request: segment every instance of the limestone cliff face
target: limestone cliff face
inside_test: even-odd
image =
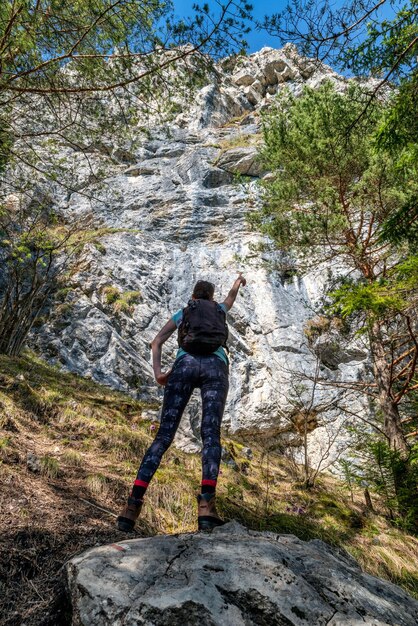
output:
[[[87,166],[80,163],[78,174],[84,193],[55,193],[58,204],[70,217],[92,214],[107,230],[99,244],[89,246],[88,261],[74,281],[63,305],[32,339],[50,360],[105,384],[141,396],[161,398],[161,391],[153,381],[148,343],[176,310],[185,306],[196,279],[208,279],[216,284],[216,299],[223,300],[239,270],[244,270],[248,283],[228,316],[230,330],[231,386],[223,425],[231,431],[276,433],[290,431],[294,410],[290,370],[314,373],[315,360],[307,348],[303,327],[320,299],[327,276],[326,270],[315,274],[288,278],[280,263],[263,264],[252,248],[261,238],[247,227],[246,214],[256,203],[255,180],[265,175],[256,159],[257,145],[261,141],[260,115],[284,84],[297,94],[305,84],[315,86],[330,78],[343,88],[346,81],[329,68],[298,57],[292,45],[280,50],[266,48],[253,55],[222,63],[216,78],[198,92],[192,106],[180,112],[172,122],[151,129],[145,139],[127,142],[123,150],[98,144],[91,154],[92,161],[105,163],[109,173],[103,185],[89,185]],[[333,363],[321,364],[321,373],[331,380],[357,377],[365,351],[341,348],[333,353]],[[183,445],[191,449],[197,440],[200,401],[196,393],[184,422]],[[117,288],[119,292],[140,291],[130,309],[120,310],[109,302],[107,287]],[[312,406],[330,404],[332,397],[324,387],[315,391]],[[176,344],[174,336],[166,345],[164,360],[167,365],[174,359]],[[237,174],[245,175],[245,183],[237,179]],[[304,395],[310,397],[309,381]],[[78,159],[76,151],[67,158]]]

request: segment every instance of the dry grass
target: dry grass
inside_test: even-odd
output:
[[[241,126],[245,119],[251,116],[258,117],[260,113],[254,111],[248,112],[247,111],[242,114],[238,116],[236,116],[227,121],[222,127],[225,128],[232,127]]]
[[[224,154],[225,152],[234,148],[244,147],[259,146],[262,140],[262,135],[258,133],[243,133],[239,132],[239,133],[234,134],[226,139],[219,141],[216,145],[221,151],[216,160],[217,161],[219,160],[220,156]]]
[[[102,499],[107,497],[109,490],[109,482],[106,476],[102,474],[98,473],[99,474],[91,474],[86,477],[86,486],[89,492],[94,496]]]
[[[122,292],[117,288],[113,286],[108,286],[103,289],[103,294],[106,304],[110,305],[115,313],[124,313],[131,316],[134,311],[135,307],[139,302],[141,298],[141,291],[130,291]]]
[[[82,455],[78,452],[70,449],[63,453],[62,458],[63,463],[71,467],[82,467],[84,460]]]
[[[0,600],[0,614],[8,616],[1,623],[10,625],[21,623],[10,617],[15,609],[25,616],[26,626],[36,626],[40,614],[51,614],[51,619],[41,623],[58,626],[57,599],[64,590],[57,573],[66,558],[98,542],[111,542],[120,539],[114,520],[129,491],[142,455],[154,436],[150,421],[141,414],[147,405],[76,376],[61,373],[29,354],[21,359],[0,358],[0,461],[4,487],[0,495],[0,524],[3,530],[2,549],[5,556],[13,549],[13,558],[0,563],[0,575],[7,576],[10,584]],[[372,496],[377,515],[367,512],[361,491],[354,492],[354,503],[342,484],[331,476],[321,475],[315,490],[307,491],[300,486],[297,467],[281,456],[248,442],[226,439],[222,442],[236,462],[237,470],[222,464],[219,486],[219,509],[226,519],[233,518],[254,529],[294,534],[305,540],[319,538],[350,551],[368,572],[391,580],[418,596],[417,539],[391,526],[376,496]],[[196,531],[196,497],[200,482],[200,455],[187,455],[172,447],[166,454],[148,492],[136,535]],[[27,453],[35,454],[41,461],[42,473],[32,474],[26,466]],[[253,449],[253,459],[248,459],[242,451],[247,444]],[[38,595],[50,600],[42,603]],[[45,550],[51,551],[46,559]]]
[[[40,458],[41,474],[45,476],[50,479],[54,479],[59,477],[61,472],[60,473],[60,468],[58,460],[51,456],[45,455]]]

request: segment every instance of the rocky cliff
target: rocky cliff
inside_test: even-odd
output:
[[[418,603],[397,586],[364,573],[348,554],[331,547],[319,540],[304,542],[291,535],[279,535],[269,532],[249,531],[233,521],[209,535],[202,533],[131,540],[92,549],[73,559],[67,566],[69,586],[72,601],[74,626],[125,626],[137,624],[158,625],[252,626],[256,624],[267,626],[415,626],[418,619]]]
[[[261,138],[260,115],[284,85],[298,94],[305,84],[315,87],[325,80],[333,80],[343,89],[347,81],[327,67],[299,57],[290,44],[281,50],[266,48],[253,55],[223,61],[187,106],[178,102],[171,122],[144,129],[140,118],[131,128],[123,144],[115,138],[115,145],[99,142],[89,149],[89,165],[79,150],[61,147],[61,158],[74,164],[76,193],[55,189],[54,200],[68,218],[92,215],[102,228],[101,239],[88,247],[87,262],[63,295],[63,302],[48,322],[31,339],[49,360],[113,387],[156,399],[162,394],[153,381],[148,343],[174,312],[187,304],[194,283],[199,277],[216,283],[216,299],[224,299],[239,269],[245,272],[248,283],[229,315],[231,358],[231,385],[224,423],[230,431],[278,433],[294,441],[295,403],[290,371],[314,373],[316,362],[305,342],[304,323],[313,315],[321,297],[330,268],[304,276],[293,276],[278,255],[264,263],[254,250],[261,238],[247,226],[246,213],[257,206],[256,180],[265,175],[256,157]],[[367,354],[358,346],[346,349],[337,342],[322,347],[321,374],[331,381],[358,377]],[[195,450],[198,442],[199,402],[197,394],[191,403],[183,428],[182,445]],[[313,395],[310,382],[306,380],[302,394],[315,408],[328,406],[331,421],[338,419],[328,388],[317,388]],[[100,185],[90,181],[91,163],[107,172]],[[172,337],[164,353],[168,365],[175,355],[176,343]],[[314,447],[324,439],[319,428]]]

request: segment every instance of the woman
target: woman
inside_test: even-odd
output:
[[[202,413],[201,434],[203,446],[202,451],[202,472],[201,493],[198,497],[198,530],[210,530],[223,523],[216,510],[215,499],[217,479],[221,457],[220,430],[229,384],[229,364],[226,349],[227,329],[225,319],[226,313],[233,305],[241,285],[245,286],[246,281],[240,273],[224,301],[220,305],[214,299],[215,286],[207,281],[199,280],[194,287],[192,297],[187,307],[176,312],[160,331],[151,343],[154,375],[157,382],[165,387],[164,397],[159,430],[153,442],[145,454],[140,466],[128,501],[118,518],[118,529],[128,532],[133,529],[142,507],[144,495],[164,453],[172,443],[182,415],[194,389],[200,387],[202,400]],[[179,347],[173,368],[163,373],[161,369],[162,346],[178,328]]]

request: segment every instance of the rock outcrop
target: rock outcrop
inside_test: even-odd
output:
[[[418,621],[418,603],[397,586],[364,573],[352,557],[318,540],[304,542],[291,535],[279,535],[269,532],[252,532],[233,522],[215,530],[212,534],[189,534],[138,539],[95,548],[73,559],[67,566],[69,588],[73,609],[73,626],[163,626],[253,626],[415,626]]]
[[[328,272],[300,276],[291,275],[278,257],[262,261],[254,249],[264,240],[247,226],[246,214],[257,206],[257,193],[254,182],[265,174],[256,154],[261,138],[260,114],[284,85],[297,94],[305,84],[315,87],[328,78],[343,89],[348,82],[326,66],[301,58],[290,44],[281,50],[267,48],[247,57],[239,57],[222,62],[208,84],[199,90],[191,105],[183,109],[169,124],[149,129],[145,135],[139,124],[128,129],[122,146],[115,136],[115,146],[99,143],[89,147],[89,163],[82,151],[59,145],[61,160],[70,162],[76,173],[71,193],[57,186],[53,192],[58,209],[71,219],[93,216],[101,225],[100,239],[88,248],[87,262],[65,292],[62,304],[49,321],[33,333],[32,341],[50,361],[97,381],[147,399],[158,399],[161,394],[151,373],[149,342],[173,313],[187,303],[194,282],[201,277],[216,283],[216,298],[224,299],[239,269],[245,271],[248,283],[230,313],[231,385],[223,426],[231,432],[260,433],[292,437],[294,404],[291,372],[307,373],[303,394],[313,407],[331,406],[332,394],[327,387],[317,388],[312,399],[310,379],[316,367],[315,358],[308,348],[303,326],[320,300]],[[321,376],[334,380],[358,379],[367,355],[360,348],[327,355],[321,366]],[[192,399],[179,439],[184,449],[197,450],[199,435],[199,398]],[[136,292],[135,303],[115,306],[107,295],[111,287],[123,302],[124,293]],[[174,358],[176,343],[174,337],[165,347],[166,365]],[[91,181],[91,167],[107,172],[100,185]]]

